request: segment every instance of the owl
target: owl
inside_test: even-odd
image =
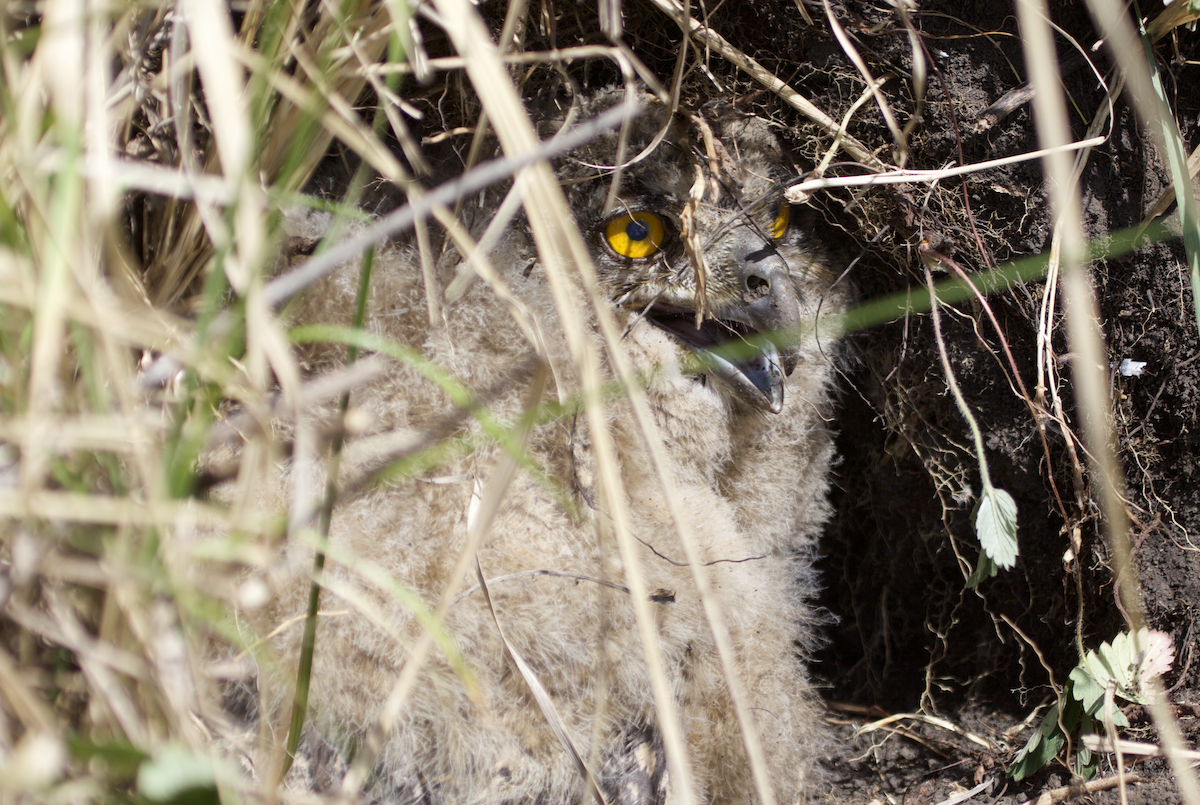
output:
[[[504,189],[462,203],[463,228],[492,245],[485,261],[467,262],[448,239],[424,270],[415,247],[402,241],[378,250],[374,260],[363,328],[412,355],[351,392],[349,418],[357,423],[336,464],[341,497],[331,516],[305,735],[287,784],[317,790],[335,786],[358,751],[375,753],[365,790],[377,802],[438,804],[564,803],[599,794],[610,803],[669,803],[678,796],[635,608],[596,455],[597,438],[579,402],[583,383],[563,330],[579,323],[603,352],[594,312],[559,307],[523,216],[494,221]],[[556,161],[555,171],[591,254],[605,309],[622,330],[619,348],[634,370],[682,509],[683,525],[729,636],[732,663],[777,801],[800,802],[816,786],[824,736],[815,684],[805,664],[821,618],[812,603],[814,542],[831,512],[826,497],[833,450],[829,425],[837,314],[847,298],[811,217],[784,201],[783,190],[797,173],[767,122],[722,104],[685,114],[647,95],[624,131],[611,130]],[[650,448],[606,352],[604,414],[652,623],[696,796],[705,804],[759,801],[730,687]],[[312,541],[295,538],[260,577],[274,592],[269,605],[238,615],[251,640],[267,634],[274,661],[256,669],[254,702],[240,710],[285,732],[311,574]],[[503,436],[531,410],[531,376],[547,376],[522,460],[473,556],[463,557],[491,477],[507,457]],[[296,324],[350,324],[360,276],[357,260],[326,277],[289,310]],[[258,493],[253,505],[280,512],[323,487],[331,466],[296,456]],[[341,348],[309,346],[300,359],[313,375],[342,369]],[[576,105],[573,120],[593,117],[626,97],[615,90]],[[327,223],[312,215],[290,223],[295,236],[319,238]],[[340,419],[333,405],[306,412],[313,433]],[[548,137],[571,116],[542,109],[538,125]],[[440,302],[436,317],[429,314],[428,293]],[[591,795],[579,764],[594,776]]]

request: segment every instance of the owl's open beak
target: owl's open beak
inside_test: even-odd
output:
[[[744,401],[763,410],[776,414],[780,413],[783,407],[785,374],[776,345],[768,340],[745,360],[729,360],[717,353],[707,350],[698,350],[697,355],[707,365],[714,376],[728,387]]]
[[[697,356],[713,376],[744,402],[758,409],[772,413],[780,413],[783,407],[785,378],[790,375],[798,361],[795,348],[785,347],[782,352],[773,341],[745,323],[731,319],[706,319],[698,330],[693,313],[656,305],[646,317],[656,325],[672,334],[694,350]]]
[[[780,414],[784,401],[784,383],[799,361],[799,347],[779,340],[798,329],[801,323],[799,299],[785,264],[772,249],[762,249],[760,245],[757,250],[741,255],[733,272],[742,291],[742,298],[713,311],[713,316],[696,328],[694,312],[661,305],[651,308],[648,317],[653,323],[671,333],[693,349],[712,375],[744,402],[760,410]]]

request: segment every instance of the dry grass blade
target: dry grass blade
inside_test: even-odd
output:
[[[1175,187],[1173,185],[1164,189],[1162,194],[1150,208],[1143,220],[1143,226],[1147,226],[1154,221],[1160,218],[1176,201]],[[1200,145],[1187,158],[1187,175],[1193,182],[1200,173]]]
[[[828,0],[824,0],[826,15],[830,27],[843,51],[851,60],[862,75],[867,87],[875,100],[882,116],[893,137],[895,164],[902,169],[907,161],[907,132],[901,130],[887,100],[883,95],[876,80],[834,14]]]
[[[459,589],[470,568],[474,564],[481,586],[483,582],[482,572],[478,565],[477,554],[518,466],[518,456],[508,451],[502,458],[481,494],[473,497],[468,519],[468,539],[459,556],[433,617],[434,621],[440,623],[446,611],[456,600],[452,593]],[[361,788],[414,685],[436,634],[434,630],[426,629],[405,665],[384,707],[382,716],[371,732],[342,783],[342,791],[351,796]],[[519,451],[524,449],[537,407],[543,397],[548,374],[546,367],[539,365],[531,380],[525,401],[525,415],[517,430],[515,448]],[[547,700],[543,705],[544,692],[532,671],[526,668],[522,673],[556,733],[565,739],[560,720]],[[563,744],[586,772],[579,755],[567,737]],[[595,789],[591,773],[587,772],[584,776]],[[487,604],[495,617],[489,593]],[[512,648],[505,639],[506,648],[511,652]]]
[[[1044,793],[1035,801],[1035,805],[1052,805],[1114,788],[1123,784],[1134,784],[1144,782],[1144,778],[1137,776],[1113,776],[1083,783],[1064,786]]]
[[[436,208],[464,195],[469,195],[506,179],[524,168],[572,149],[601,131],[614,127],[629,116],[630,109],[615,108],[549,143],[533,147],[527,152],[508,156],[482,165],[399,208],[356,235],[341,242],[293,270],[271,281],[265,291],[266,301],[272,305],[280,304],[333,270],[345,260],[353,257],[372,245],[407,230],[420,218],[432,214]]]
[[[987,780],[966,791],[949,798],[936,804],[939,805],[958,805],[963,802],[966,802],[980,794],[989,793],[990,789],[994,788],[995,784],[993,780]]]
[[[52,732],[54,725],[53,715],[42,699],[21,676],[13,659],[6,651],[0,651],[0,691],[11,711],[29,732]]]
[[[1191,3],[1183,2],[1174,2],[1165,4],[1165,8],[1156,16],[1148,27],[1148,33],[1153,41],[1157,42],[1161,38],[1177,28],[1191,23],[1200,18],[1200,12]]]
[[[1092,751],[1099,752],[1114,752],[1119,751],[1123,754],[1139,757],[1161,757],[1166,755],[1166,751],[1161,746],[1125,739],[1113,739],[1107,736],[1093,735],[1084,735],[1082,741],[1085,747]],[[1184,750],[1179,754],[1183,758],[1193,762],[1200,761],[1200,751],[1192,750]]]
[[[501,501],[517,469],[517,457],[506,453],[481,491],[477,482],[468,516],[469,542],[463,555],[472,557],[478,585],[483,593],[494,624],[508,655],[516,666],[555,735],[571,757],[591,796],[600,805],[608,805],[598,785],[595,773],[590,769],[572,740],[547,691],[520,652],[506,636],[478,558],[478,549],[496,516]],[[527,445],[534,417],[544,395],[548,374],[546,367],[538,366],[525,398],[524,420],[518,429],[515,439],[516,446],[523,450]]]
[[[12,520],[26,519],[49,520],[62,523],[81,523],[120,526],[128,525],[169,528],[179,518],[197,517],[214,522],[227,521],[228,513],[218,508],[181,501],[155,501],[153,506],[126,498],[49,490],[38,490],[31,493],[0,492],[0,516]],[[240,524],[254,533],[262,532],[266,522],[265,518],[257,523],[252,519]]]
[[[900,720],[913,720],[928,724],[961,736],[986,750],[992,750],[996,748],[992,742],[945,719],[919,713],[897,713],[861,726],[857,728],[856,734],[866,734]]]
[[[536,674],[517,648],[510,642],[504,632],[481,567],[476,556],[475,564],[476,576],[479,588],[483,593],[493,618],[494,624],[508,655],[516,666],[555,735],[573,760],[580,775],[584,780],[590,796],[600,805],[609,805],[597,784],[596,775],[589,767],[571,738],[554,706],[552,698],[538,679]]]
[[[1000,167],[1044,158],[1051,155],[1087,149],[1107,142],[1105,136],[1094,136],[1086,139],[1036,151],[973,164],[941,169],[917,170],[894,170],[857,176],[812,178],[791,184],[787,191],[787,197],[794,203],[803,203],[817,190],[842,187],[865,187],[917,183],[935,183],[947,178],[978,173]]]

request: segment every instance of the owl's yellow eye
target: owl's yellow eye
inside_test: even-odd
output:
[[[605,227],[605,239],[610,248],[620,256],[633,259],[643,259],[651,256],[660,250],[665,238],[665,228],[661,217],[649,212],[636,212],[619,215],[609,221]]]
[[[773,239],[777,240],[783,237],[788,228],[790,220],[790,205],[785,202],[781,202],[778,206],[776,216],[768,230]]]

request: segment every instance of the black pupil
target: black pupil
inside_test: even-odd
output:
[[[626,227],[626,234],[631,241],[640,241],[646,239],[649,235],[649,227],[643,222],[634,218]]]

